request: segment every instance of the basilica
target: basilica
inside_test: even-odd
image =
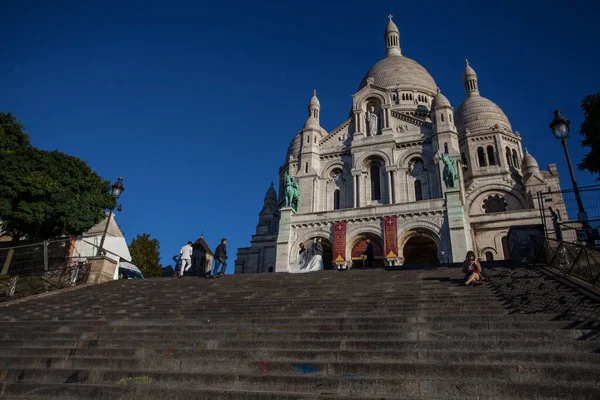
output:
[[[323,240],[325,268],[362,265],[367,238],[373,243],[376,265],[432,264],[463,261],[466,251],[473,250],[482,260],[500,260],[508,258],[507,233],[512,226],[539,224],[540,214],[536,198],[537,191],[560,191],[559,176],[555,164],[550,164],[547,170],[541,170],[533,156],[522,148],[522,139],[500,107],[480,93],[480,87],[485,94],[485,76],[481,80],[467,60],[462,77],[465,93],[464,101],[455,109],[425,68],[401,52],[399,29],[390,17],[384,35],[385,57],[373,65],[363,78],[352,96],[352,108],[349,116],[336,128],[328,132],[320,124],[321,105],[315,91],[308,105],[308,115],[301,130],[292,138],[283,164],[279,169],[280,182],[267,190],[256,230],[248,247],[238,249],[234,273],[284,272],[297,260],[301,243],[307,244],[319,237]],[[296,182],[299,194],[297,203],[289,204],[286,200],[286,180]]]

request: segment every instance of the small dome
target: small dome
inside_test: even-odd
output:
[[[264,198],[265,202],[270,201],[268,200],[277,202],[277,194],[274,188],[274,185],[272,181],[271,185],[267,191]]]
[[[291,156],[298,158],[301,150],[302,138],[301,133],[298,133],[293,139],[290,144],[288,148],[287,155],[287,160]]]
[[[373,78],[376,86],[382,87],[388,89],[393,89],[397,88],[410,90],[412,89],[419,90],[432,96],[437,92],[437,86],[434,80],[425,68],[415,61],[409,58],[398,55],[396,56],[389,56],[379,61],[369,70],[360,83],[358,90],[366,87],[368,78]]]
[[[438,87],[438,92],[436,96],[434,98],[432,104],[432,108],[448,107],[452,107],[449,101],[446,96],[442,94]]]
[[[390,19],[391,20],[387,23],[385,34],[392,33],[392,32],[399,33],[399,30],[396,24]]]
[[[467,129],[472,132],[484,130],[497,126],[512,131],[511,125],[506,115],[500,107],[490,100],[478,95],[467,97],[468,98],[457,108],[455,119],[457,129],[461,134],[465,133]]]
[[[314,90],[313,93],[313,95],[311,99],[309,104],[309,108],[314,107],[312,106],[320,107],[320,102],[317,97],[316,94],[316,90]]]
[[[522,161],[522,170],[525,174],[529,173],[530,174],[535,172],[539,172],[539,166],[535,158],[528,152],[527,148],[525,148],[525,154]]]
[[[462,79],[464,84],[470,78],[477,78],[477,75],[475,71],[469,64],[468,60],[466,60],[466,64]]]
[[[309,129],[315,129],[320,130],[320,125],[318,120],[312,116],[309,116],[306,121],[303,128],[304,130]]]

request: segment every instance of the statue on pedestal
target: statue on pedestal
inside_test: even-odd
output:
[[[368,128],[368,132],[369,136],[373,136],[377,135],[378,127],[378,117],[373,106],[371,106],[369,111],[367,113]]]
[[[445,183],[447,188],[456,188],[456,182],[458,178],[458,173],[456,168],[456,164],[455,160],[450,157],[447,153],[441,153],[441,159],[444,165],[443,174],[443,179]]]
[[[285,198],[285,207],[291,207],[296,212],[298,212],[300,199],[300,195],[299,184],[296,178],[292,176],[289,176],[287,170],[284,174]]]

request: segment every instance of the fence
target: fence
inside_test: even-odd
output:
[[[585,243],[589,245],[595,245],[600,238],[600,186],[587,186],[579,189],[580,199],[588,218],[584,220],[579,214],[579,206],[573,189],[551,192],[538,192],[537,199],[540,211],[540,217],[544,227],[546,237],[571,243]]]
[[[70,238],[58,240],[30,243],[20,242],[18,246],[11,246],[11,243],[0,243],[0,265],[2,269],[0,273],[0,301],[8,300],[85,283],[90,269],[90,265],[85,257],[74,254],[75,244]]]
[[[600,287],[600,249],[594,247],[561,241],[549,238],[532,235],[531,236],[535,251],[537,262],[545,264],[557,270],[564,275],[569,275],[582,280],[596,287]]]

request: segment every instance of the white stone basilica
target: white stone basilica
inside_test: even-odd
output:
[[[507,258],[507,232],[511,226],[540,224],[540,214],[535,196],[538,191],[560,191],[558,170],[551,163],[547,171],[541,171],[534,157],[522,149],[520,133],[514,131],[507,117],[500,107],[480,94],[478,76],[467,61],[462,78],[466,94],[464,102],[455,110],[429,73],[419,63],[401,54],[400,33],[391,17],[384,34],[386,55],[366,73],[352,99],[351,116],[329,133],[319,124],[321,107],[315,92],[308,106],[308,118],[289,146],[284,165],[280,167],[279,198],[273,186],[267,191],[256,232],[249,248],[239,248],[235,267],[236,273],[285,271],[298,258],[299,244],[320,237],[324,242],[326,268],[333,267],[334,222],[346,222],[345,263],[360,263],[365,239],[370,238],[375,246],[376,265],[451,262],[463,261],[467,250],[474,250],[482,260],[499,260]],[[284,206],[283,176],[285,172],[297,179],[301,190],[298,212]],[[397,222],[396,235],[398,254],[385,254],[384,221],[385,217],[395,217]],[[443,175],[442,153],[446,153],[457,162],[458,180],[454,188],[447,187]]]

